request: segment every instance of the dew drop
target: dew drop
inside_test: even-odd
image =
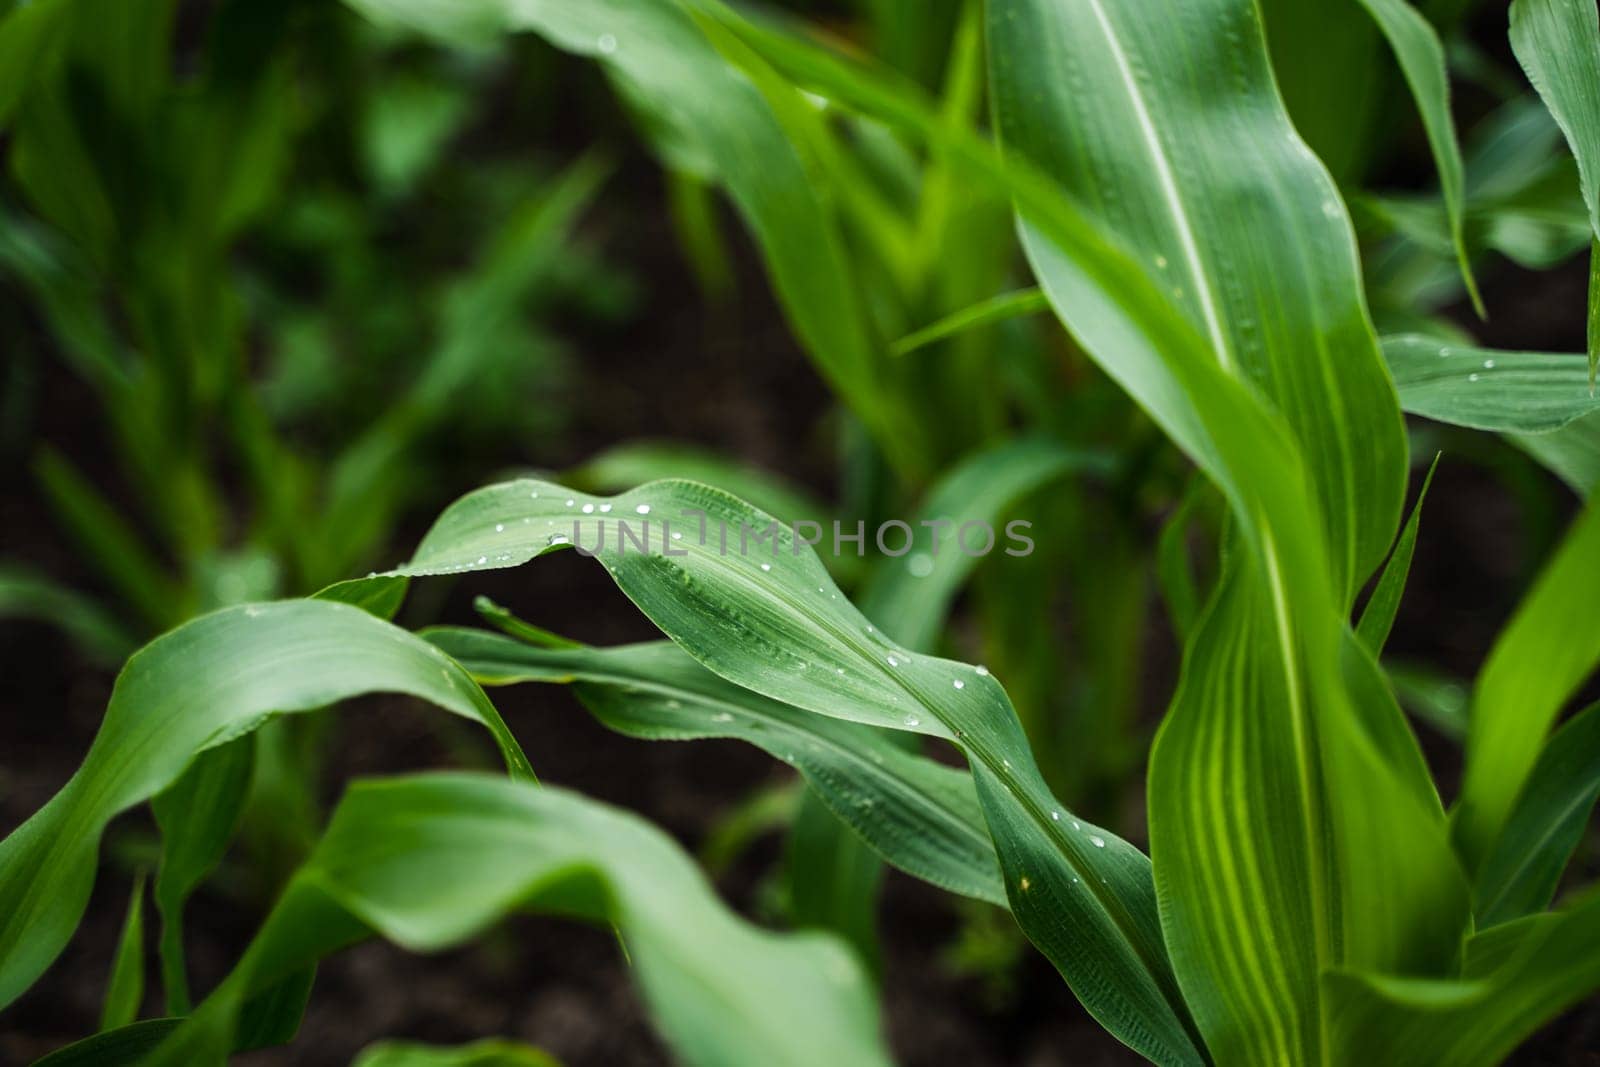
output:
[[[1097,835],[1091,835],[1090,840],[1095,847],[1102,848],[1106,847],[1106,842],[1104,838]]]
[[[635,509],[637,514],[646,515],[650,512],[651,508],[649,504],[640,504]]]
[[[487,556],[480,556],[477,560],[477,565],[484,565],[487,561]]]
[[[889,655],[887,658],[887,662],[889,666],[894,667],[899,666],[900,661],[894,655]]]
[[[569,539],[566,535],[558,534],[552,534],[548,539],[547,544],[552,545],[565,544],[569,543]]]
[[[1031,884],[1030,880],[1024,875],[1019,882],[1019,887],[1020,891],[1025,892],[1029,891]]]
[[[1168,265],[1167,257],[1159,254],[1155,256],[1154,262],[1158,269],[1166,269]]]
[[[728,712],[721,712],[713,716],[713,722],[724,723],[733,721],[734,716]]]
[[[610,55],[615,53],[618,46],[617,41],[614,35],[608,33],[600,36],[596,42],[598,50],[603,54]]]
[[[952,681],[952,684],[954,688],[959,690],[964,688],[965,684],[962,680],[957,679]]]
[[[1059,811],[1051,811],[1051,819],[1054,821],[1059,821],[1061,817]]]
[[[531,491],[529,495],[530,495],[530,499],[537,499],[540,494],[536,491]]]
[[[903,720],[904,724],[909,727],[915,727],[920,725],[921,720],[916,714],[907,714]]]
[[[1476,373],[1468,374],[1468,382],[1476,382],[1480,380],[1480,375]]]
[[[567,499],[565,502],[565,506],[569,507],[573,507],[575,505],[575,501],[572,499]]]
[[[920,578],[928,577],[934,571],[934,560],[927,552],[916,552],[908,560],[907,567],[912,576]]]
[[[505,528],[503,523],[497,523],[494,530],[498,533],[503,532]]]
[[[681,540],[683,535],[680,531],[673,531],[671,535],[673,540]]]
[[[764,572],[770,572],[772,568],[770,563],[764,562],[760,564],[760,569]]]
[[[979,664],[974,669],[976,674],[983,677],[989,676],[989,671],[986,666]]]
[[[1488,370],[1493,370],[1496,364],[1493,359],[1484,360],[1483,369]]]
[[[595,506],[592,504],[584,504],[581,509],[584,514],[592,514],[595,510]]]
[[[608,503],[599,505],[599,511],[602,513],[609,513],[612,509],[612,505]]]

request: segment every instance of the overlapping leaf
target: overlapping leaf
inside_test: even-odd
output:
[[[239,1013],[247,995],[298,973],[339,948],[376,933],[415,951],[435,951],[465,941],[514,910],[546,911],[612,926],[619,932],[646,1003],[670,1045],[685,1062],[726,1067],[747,1064],[887,1064],[872,988],[845,947],[817,935],[775,935],[752,927],[722,906],[693,862],[666,835],[634,816],[562,790],[480,775],[439,774],[359,783],[348,792],[314,853],[296,874],[232,975],[143,1062],[184,1067],[222,1062],[235,1042]]]
[[[1063,3],[1005,0],[990,4],[991,62],[1001,134],[1008,146],[1040,164],[1133,248],[1203,340],[1177,344],[1120,314],[1121,296],[1094,282],[1087,249],[1044,230],[1029,203],[1018,202],[1030,259],[1057,313],[1090,352],[1201,465],[1230,498],[1247,551],[1234,554],[1212,603],[1189,639],[1181,685],[1152,756],[1150,791],[1152,843],[1165,934],[1173,964],[1214,1056],[1225,1062],[1320,1062],[1326,1057],[1320,974],[1346,963],[1413,970],[1448,966],[1465,919],[1465,891],[1444,842],[1443,819],[1409,730],[1390,701],[1371,705],[1346,687],[1344,604],[1389,546],[1406,463],[1397,404],[1366,315],[1351,232],[1331,180],[1294,133],[1273,88],[1254,4],[1225,1],[1162,5],[1160,16],[1097,0]],[[1255,400],[1263,393],[1291,425],[1292,445]],[[1358,783],[1368,802],[1354,807],[1338,799]],[[1259,389],[1234,392],[1236,378]]]
[[[742,689],[709,672],[669,642],[600,649],[546,649],[480,630],[445,628],[424,633],[488,686],[527,681],[572,683],[579,699],[608,727],[636,737],[660,741],[729,736],[752,744],[799,769],[818,798],[888,861],[942,888],[1005,906],[1007,896],[970,776],[905,750],[877,730],[820,716]]]
[[[1566,702],[1600,662],[1600,626],[1595,626],[1595,606],[1600,596],[1600,505],[1591,504],[1583,513],[1495,643],[1476,685],[1468,738],[1467,761],[1455,827],[1458,845],[1469,866],[1476,867],[1507,819],[1535,763],[1548,731]]]
[[[685,482],[659,482],[610,498],[586,496],[549,483],[525,480],[489,487],[461,498],[442,515],[402,572],[412,576],[517,565],[545,552],[570,546],[595,554],[627,596],[692,658],[734,684],[809,712],[951,740],[965,751],[1018,923],[1067,978],[1081,999],[1121,1038],[1162,1063],[1193,1063],[1203,1059],[1164,956],[1147,857],[1109,832],[1072,817],[1046,789],[1004,690],[984,669],[914,653],[889,640],[836,591],[814,551],[764,514],[712,488]]]
[[[274,714],[311,710],[365,692],[392,691],[416,696],[488,727],[512,773],[531,778],[529,764],[494,708],[468,674],[436,648],[408,633],[347,605],[317,601],[292,601],[227,609],[193,621],[160,638],[133,656],[120,674],[99,732],[81,767],[52,800],[0,844],[0,1006],[16,998],[55,958],[81,917],[92,884],[99,841],[110,818],[172,785],[198,754],[251,731]]]

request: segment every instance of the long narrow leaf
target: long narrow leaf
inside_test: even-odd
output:
[[[1486,927],[1515,919],[1547,907],[1566,866],[1583,835],[1600,789],[1600,703],[1581,711],[1552,735],[1546,744],[1502,830],[1480,869],[1475,887],[1475,905],[1479,926]]]
[[[1600,505],[1591,504],[1576,522],[1496,642],[1478,678],[1471,717],[1465,773],[1455,827],[1457,843],[1470,867],[1476,867],[1505,823],[1562,706],[1600,661],[1600,626],[1595,625],[1595,605],[1600,599]]]
[[[572,683],[577,696],[606,726],[628,735],[651,740],[685,740],[724,736],[749,742],[800,770],[819,799],[889,862],[942,888],[1004,906],[1007,897],[970,775],[908,752],[879,731],[811,713],[735,686],[711,673],[669,642],[601,649],[543,649],[484,631],[442,628],[424,634],[488,686],[533,681]]]
[[[1395,53],[1421,116],[1438,175],[1451,238],[1461,276],[1470,298],[1481,318],[1486,313],[1469,261],[1464,234],[1464,220],[1466,211],[1464,166],[1450,111],[1450,96],[1445,50],[1431,23],[1405,0],[1360,0],[1363,6],[1374,19]]]

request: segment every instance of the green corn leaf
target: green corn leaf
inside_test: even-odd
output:
[[[103,1000],[100,1029],[107,1031],[131,1024],[137,1017],[143,1000],[145,958],[143,912],[144,890],[144,876],[141,872],[135,879],[124,924],[114,957],[106,994]]]
[[[1391,631],[1404,591],[1415,547],[1420,521],[1420,514],[1438,464],[1437,455],[1428,471],[1411,513],[1396,542],[1394,550],[1361,614],[1356,633],[1361,642],[1374,657],[1380,655]]]
[[[1398,412],[1365,311],[1352,231],[1331,178],[1297,136],[1275,92],[1255,5],[1226,0],[1171,5],[1171,16],[1153,20],[1103,0],[1051,5],[1034,0],[1001,0],[990,4],[990,58],[997,119],[1005,144],[1041,166],[1121,240],[1200,333],[1220,366],[1257,384],[1286,418],[1306,452],[1338,586],[1347,596],[1386,554],[1401,509],[1405,446]],[[1069,328],[1095,353],[1113,341],[1096,312],[1071,298],[1056,261],[1062,254],[1023,206],[1024,240],[1042,285]]]
[[[1600,598],[1600,505],[1590,505],[1582,514],[1494,644],[1476,684],[1467,749],[1467,760],[1455,826],[1457,845],[1470,868],[1476,868],[1508,818],[1560,709],[1600,661],[1600,627],[1594,624],[1594,606]]]
[[[560,1067],[559,1062],[548,1054],[524,1044],[498,1039],[488,1039],[459,1046],[449,1047],[399,1041],[385,1041],[364,1048],[352,1063],[352,1067]]]
[[[1548,906],[1567,863],[1579,843],[1600,792],[1600,703],[1581,711],[1554,733],[1545,745],[1500,834],[1480,868],[1475,887],[1475,909],[1480,928],[1516,919]]]
[[[1081,341],[1089,330],[1113,354],[1100,363],[1217,482],[1264,561],[1260,570],[1294,585],[1294,593],[1270,597],[1277,608],[1297,607],[1292,618],[1280,618],[1266,631],[1297,635],[1316,683],[1304,688],[1329,695],[1325,759],[1351,764],[1339,774],[1385,792],[1389,818],[1364,824],[1349,814],[1335,833],[1347,863],[1339,872],[1346,912],[1368,917],[1364,929],[1352,923],[1324,940],[1355,959],[1427,961],[1452,953],[1466,910],[1466,893],[1443,841],[1439,812],[1416,807],[1429,785],[1408,780],[1421,761],[1402,721],[1373,736],[1341,698],[1339,617],[1326,586],[1316,576],[1330,569],[1306,516],[1317,513],[1306,495],[1307,478],[1279,421],[1220,367],[1193,325],[1179,317],[1145,269],[1129,259],[1103,227],[1058,193],[1028,162],[1012,154],[1001,162],[988,147],[940,124],[914,92],[880,72],[740,22],[717,5],[701,2],[803,84],[937,143],[972,176],[1008,191],[1041,237],[1034,266],[1062,290],[1054,304]],[[1382,469],[1376,453],[1394,455],[1393,500],[1387,487],[1377,494],[1379,512],[1389,512],[1375,556],[1383,555],[1397,518],[1404,467],[1397,411],[1391,421],[1392,389],[1379,368],[1378,403],[1360,389],[1352,403],[1381,421],[1375,433],[1353,431],[1352,446]],[[1263,934],[1256,910],[1218,912],[1236,925],[1223,939],[1258,940]],[[1169,30],[1187,42],[1221,34],[1223,25],[1208,13],[1195,13],[1194,24]],[[1197,947],[1191,957],[1201,998],[1216,985],[1207,969],[1217,957]],[[1203,864],[1240,845],[1243,839],[1231,832],[1196,858]],[[1029,101],[1053,72],[1024,80]],[[1098,1012],[1114,1032],[1138,1048],[1139,1040]],[[1047,35],[1011,28],[1030,47]],[[1360,376],[1362,362],[1340,361],[1341,371]],[[1262,722],[1281,723],[1282,697]],[[1280,226],[1259,247],[1282,247]],[[1262,810],[1281,811],[1281,788]],[[1398,737],[1405,742],[1397,752],[1380,747]],[[1258,39],[1259,27],[1230,39]],[[1348,302],[1360,318],[1359,289]],[[1306,765],[1288,757],[1277,767]],[[1302,867],[1296,879],[1303,887],[1309,875]],[[1252,780],[1241,770],[1229,783]],[[1346,259],[1355,284],[1353,250]],[[1326,249],[1316,248],[1316,260],[1327,261]],[[1183,889],[1163,899],[1182,900]]]
[[[786,843],[783,884],[787,894],[788,917],[796,927],[831,931],[849,943],[874,973],[882,973],[882,955],[877,932],[878,897],[885,866],[876,853],[841,821],[815,791],[807,790],[791,824]]]
[[[1496,432],[1529,434],[1553,432],[1587,415],[1600,412],[1600,401],[1588,390],[1586,362],[1581,355],[1497,351],[1463,346],[1420,335],[1385,337],[1382,348],[1397,385],[1403,407],[1408,412],[1445,423]]]
[[[1458,979],[1428,979],[1375,974],[1335,973],[1327,978],[1332,1020],[1332,1047],[1338,1063],[1422,1063],[1470,1067],[1497,1064],[1541,1025],[1600,986],[1600,895],[1592,893],[1565,910],[1534,916],[1487,930],[1468,941],[1464,975]]]
[[[118,679],[96,740],[76,773],[49,803],[0,843],[0,1006],[13,1001],[54,959],[79,921],[91,887],[100,837],[112,816],[169,788],[200,753],[249,732],[274,715],[317,708],[368,691],[394,691],[421,697],[448,711],[483,723],[494,737],[512,774],[532,777],[525,757],[490,702],[466,672],[428,643],[350,606],[318,601],[289,601],[227,609],[199,618],[155,640],[131,658]]]
[[[184,1015],[191,1009],[183,936],[183,911],[188,898],[221,859],[248,798],[254,765],[256,737],[243,736],[201,753],[172,786],[155,796],[150,803],[162,836],[162,850],[154,897],[163,924],[159,952],[169,1015]]]
[[[1563,132],[1576,159],[1595,243],[1600,245],[1600,14],[1588,0],[1514,0],[1510,8],[1510,40],[1515,55]],[[1589,329],[1589,370],[1591,386],[1600,363],[1600,330],[1595,313],[1600,304],[1600,258],[1592,254]]]
[[[413,951],[436,951],[467,941],[513,911],[547,911],[615,927],[626,947],[635,978],[658,1026],[681,1060],[694,1064],[813,1063],[888,1064],[876,1015],[876,997],[849,951],[831,939],[813,935],[778,936],[751,927],[723,907],[690,859],[666,835],[636,817],[565,791],[480,775],[439,774],[359,783],[349,790],[314,853],[296,874],[231,976],[145,1061],[149,1066],[219,1064],[233,1044],[240,1006],[249,992],[303,970],[321,957],[375,933]]]
[[[1466,211],[1464,166],[1450,111],[1450,94],[1444,47],[1430,22],[1405,0],[1361,0],[1362,5],[1376,22],[1396,56],[1419,111],[1438,173],[1451,241],[1464,285],[1479,317],[1486,317],[1483,301],[1472,272],[1464,237],[1464,222]]]
[[[59,1049],[36,1061],[33,1067],[132,1067],[140,1063],[185,1021],[181,1016],[139,1021],[94,1035]],[[312,972],[307,969],[247,1000],[242,1011],[235,1051],[240,1052],[286,1043],[297,1029],[310,991]]]
[[[1025,289],[1001,294],[969,306],[899,339],[889,347],[893,355],[903,356],[937,342],[1011,318],[1049,311],[1049,302],[1036,286]]]
[[[161,1018],[141,1021],[97,1034],[57,1050],[35,1061],[32,1067],[130,1067],[138,1063],[176,1029],[182,1020],[177,1018]]]
[[[1002,905],[1007,899],[971,776],[909,752],[881,731],[818,715],[743,689],[711,673],[669,642],[609,648],[544,649],[480,630],[441,628],[424,633],[487,686],[533,681],[570,683],[583,704],[607,727],[641,739],[674,741],[726,736],[751,743],[799,770],[823,804],[892,864],[943,889]]]
[[[1046,789],[1005,692],[984,670],[911,652],[887,639],[835,590],[815,552],[768,516],[708,486],[662,481],[610,498],[589,497],[548,483],[526,480],[489,487],[463,497],[443,513],[402,572],[413,576],[512,566],[570,544],[595,553],[626,595],[683,650],[711,671],[746,689],[821,715],[942,738],[958,745],[968,757],[1012,908],[1022,928],[1070,981],[1081,999],[1122,1038],[1163,1063],[1201,1061],[1166,960],[1157,923],[1149,863],[1142,853],[1104,830],[1072,817]],[[769,531],[771,539],[741,546],[741,531]],[[634,540],[619,540],[617,517],[628,519]],[[648,551],[637,545],[641,533],[648,534]]]
[[[1546,433],[1512,436],[1513,443],[1559,477],[1579,497],[1586,500],[1600,483],[1600,416],[1589,416],[1574,421],[1558,430]]]
[[[1197,341],[1151,330],[1159,314],[1126,315],[1127,296],[1103,284],[1082,241],[1064,244],[1018,199],[1030,260],[1058,315],[1091,353],[1207,472],[1229,498],[1243,542],[1189,639],[1180,687],[1152,754],[1149,795],[1153,854],[1167,948],[1212,1055],[1222,1062],[1319,1062],[1326,1058],[1320,973],[1347,961],[1425,969],[1449,963],[1466,918],[1466,890],[1445,845],[1443,819],[1408,727],[1390,702],[1367,707],[1347,687],[1343,614],[1354,587],[1384,555],[1397,523],[1406,460],[1399,411],[1365,312],[1352,236],[1332,181],[1296,136],[1274,92],[1255,5],[1228,1],[1166,5],[1158,20],[1094,0],[1059,5],[1016,0],[991,5],[991,62],[1000,130],[1008,146],[1036,160],[1133,247],[1199,336]],[[1251,379],[1287,418],[1298,446],[1235,384]],[[1359,782],[1383,820],[1337,800]],[[1264,913],[1284,917],[1265,929]]]

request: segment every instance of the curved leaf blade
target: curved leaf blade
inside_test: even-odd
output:
[[[464,942],[514,910],[550,911],[616,927],[627,948],[634,974],[658,1026],[683,1060],[698,1064],[886,1064],[873,990],[848,950],[828,937],[774,934],[752,927],[722,906],[695,865],[667,835],[636,817],[566,791],[481,775],[433,774],[358,783],[347,791],[319,845],[293,879],[235,970],[209,999],[145,1061],[148,1066],[218,1063],[231,1047],[244,997],[374,933],[414,951],[435,951]]]
[[[1162,1063],[1203,1061],[1166,960],[1147,857],[1107,831],[1071,817],[1046,788],[1003,688],[979,668],[919,654],[894,644],[835,590],[815,553],[767,515],[710,487],[684,482],[657,482],[611,498],[587,496],[547,483],[525,479],[468,493],[444,512],[400,573],[416,576],[511,566],[569,545],[596,554],[623,592],[674,642],[703,666],[739,686],[817,714],[937,737],[956,743],[967,754],[1015,917],[1089,1008],[1120,1038]],[[749,555],[740,532],[766,530],[773,533]],[[633,538],[621,538],[614,515],[627,517]]]
[[[99,732],[81,767],[49,803],[0,843],[0,1006],[10,1002],[31,984],[61,950],[81,916],[93,881],[98,843],[111,817],[171,786],[199,754],[249,732],[273,715],[315,709],[364,692],[405,692],[487,726],[513,775],[532,777],[526,758],[487,698],[464,670],[423,640],[347,605],[308,600],[236,607],[201,617],[159,638],[131,657],[119,676]]]

